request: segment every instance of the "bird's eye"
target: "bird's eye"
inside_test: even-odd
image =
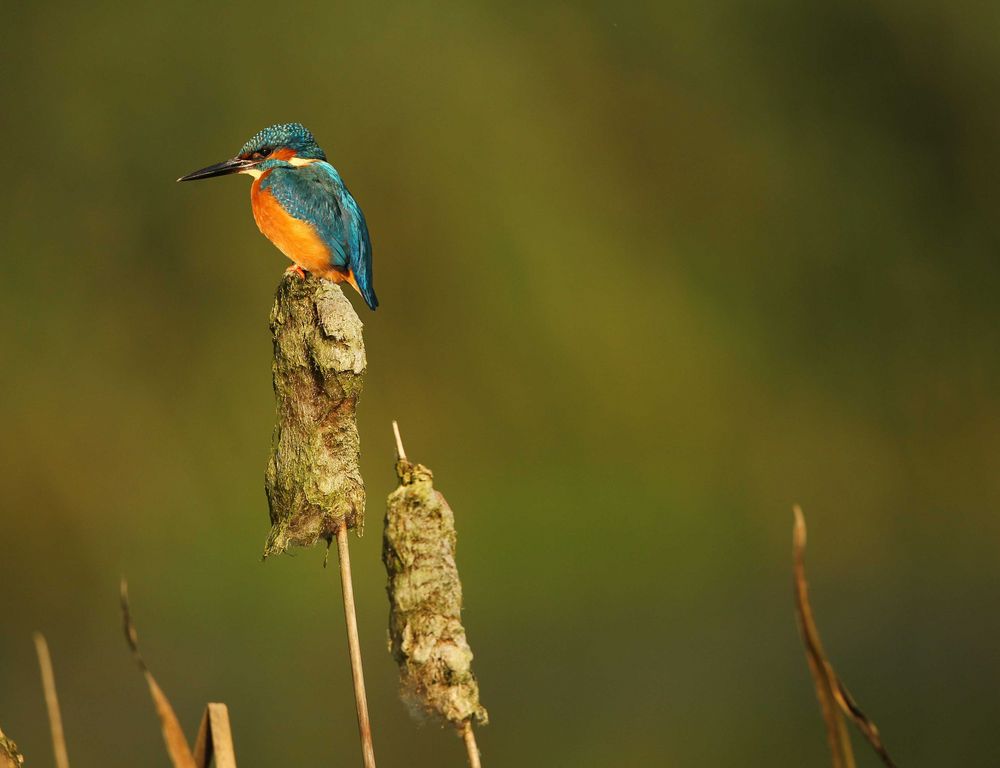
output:
[[[258,154],[262,157],[266,157],[270,155],[273,150],[268,147],[260,149]]]

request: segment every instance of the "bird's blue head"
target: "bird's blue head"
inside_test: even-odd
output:
[[[326,159],[325,154],[316,142],[312,134],[301,123],[284,123],[270,126],[260,131],[243,145],[236,157],[196,171],[182,177],[178,181],[197,180],[235,173],[244,173],[258,177],[266,171],[276,167],[294,167]]]
[[[326,156],[315,140],[312,134],[301,123],[285,123],[270,126],[260,131],[244,144],[239,153],[239,157],[249,159],[255,156],[267,156],[273,154],[287,155],[286,159],[297,157],[305,159],[325,160]]]

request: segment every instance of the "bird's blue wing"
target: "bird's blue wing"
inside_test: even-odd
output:
[[[297,168],[276,169],[262,181],[285,210],[295,218],[309,222],[330,250],[332,266],[345,272],[351,270],[364,299],[373,310],[378,304],[372,278],[372,248],[364,215],[334,168],[324,160]]]
[[[343,220],[346,226],[349,258],[349,264],[359,288],[368,305],[374,310],[379,305],[374,291],[372,271],[372,247],[366,222],[363,212],[348,190],[344,187],[344,196],[340,202],[344,213]]]

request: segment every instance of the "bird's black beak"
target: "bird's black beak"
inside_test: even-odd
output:
[[[237,157],[195,171],[177,179],[177,181],[185,181],[198,180],[231,174],[252,168],[258,163],[258,161],[239,158]]]

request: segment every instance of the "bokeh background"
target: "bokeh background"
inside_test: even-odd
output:
[[[259,562],[268,522],[262,481],[273,421],[268,314],[285,259],[255,231],[243,176],[177,186],[177,175],[231,156],[248,136],[269,123],[299,119],[313,130],[363,206],[373,234],[379,312],[363,310],[370,368],[360,419],[370,522],[353,555],[376,750],[382,766],[463,765],[461,742],[435,726],[415,726],[396,697],[396,671],[384,647],[387,606],[379,548],[385,495],[393,488],[391,418],[399,418],[409,455],[430,465],[457,513],[468,630],[491,725],[479,733],[486,766],[825,766],[825,737],[793,618],[790,581],[791,504],[802,503],[810,525],[809,565],[815,608],[829,653],[901,765],[998,765],[1000,545],[1000,18],[990,4],[915,0],[499,3],[287,3],[22,3],[5,8],[0,51],[3,139],[0,422],[5,432],[0,467],[0,723],[38,766],[52,760],[30,632],[41,629],[50,640],[74,765],[167,765],[153,711],[121,636],[116,582],[127,574],[145,655],[192,735],[206,700],[229,703],[241,765],[359,765],[336,569],[322,570],[322,550]],[[877,764],[857,741],[861,765]]]

